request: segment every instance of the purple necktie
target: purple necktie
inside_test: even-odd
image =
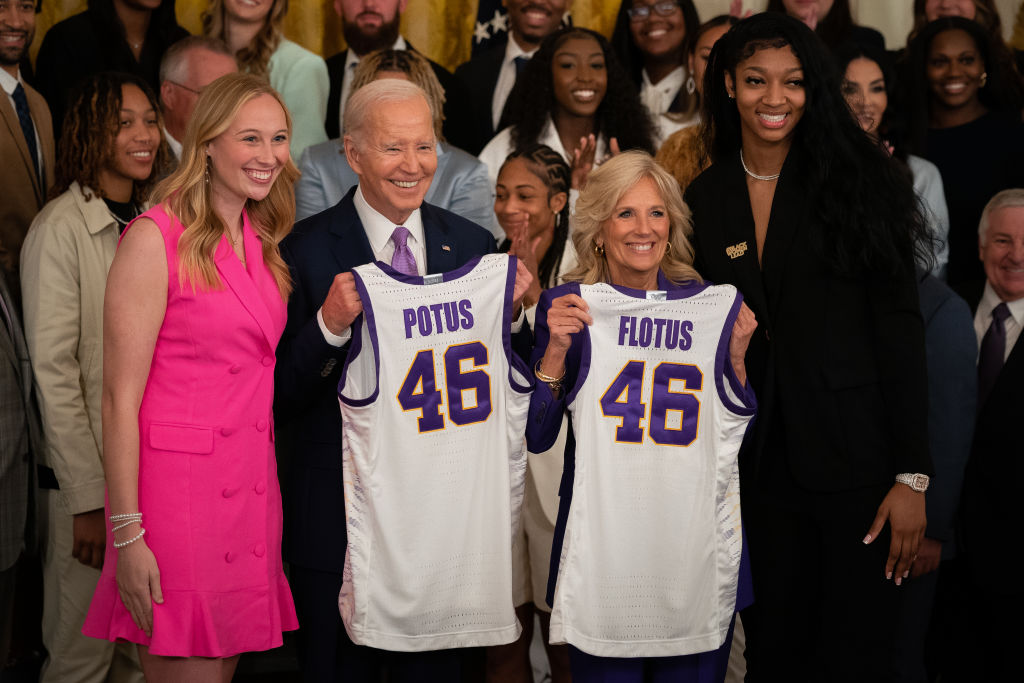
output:
[[[410,234],[408,229],[402,226],[397,226],[393,232],[391,238],[395,248],[391,263],[392,268],[404,274],[414,276],[418,274],[417,264],[414,256],[406,243]]]
[[[1006,337],[1004,322],[1009,315],[1009,310],[1006,302],[1002,302],[992,310],[992,321],[982,340],[980,347],[978,366],[978,407],[981,408],[995,384],[1004,364]]]

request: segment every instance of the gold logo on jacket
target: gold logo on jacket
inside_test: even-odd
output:
[[[747,242],[745,241],[726,247],[726,254],[732,259],[738,258],[745,254],[748,248]]]

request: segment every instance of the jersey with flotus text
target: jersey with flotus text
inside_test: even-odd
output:
[[[352,642],[386,650],[413,651],[502,644],[514,641],[521,631],[513,609],[511,545],[522,497],[526,462],[523,436],[532,383],[524,363],[510,351],[510,332],[516,260],[506,255],[486,255],[444,275],[406,276],[378,262],[353,270],[364,313],[353,327],[352,346],[338,387],[343,423],[343,468],[348,542],[339,607]]]

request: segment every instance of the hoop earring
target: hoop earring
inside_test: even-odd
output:
[[[595,253],[599,256],[603,257],[605,254],[605,248],[601,245],[595,243],[593,248]]]
[[[693,95],[696,89],[696,84],[694,79],[692,75],[690,75],[687,80],[685,84],[686,91],[688,95]]]
[[[666,255],[667,256],[671,254],[672,250],[672,245],[670,241],[666,244],[665,256]]]
[[[988,77],[987,72],[983,72],[983,73],[980,79],[980,83],[979,87],[982,88],[986,87]]]

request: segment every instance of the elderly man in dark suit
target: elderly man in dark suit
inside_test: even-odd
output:
[[[36,16],[34,0],[11,0],[0,5],[0,32],[6,37],[0,44],[0,121],[0,186],[4,195],[0,205],[0,264],[15,302],[20,302],[19,257],[22,244],[30,224],[45,202],[48,188],[53,183],[55,149],[49,108],[41,95],[23,81],[19,66],[33,40]]]
[[[400,18],[409,0],[334,0],[334,8],[342,20],[343,34],[349,48],[326,59],[330,81],[330,87],[325,124],[327,134],[330,139],[340,138],[345,105],[349,95],[352,74],[361,57],[378,49],[415,50],[399,33]],[[445,93],[443,134],[448,142],[463,149],[471,139],[472,122],[469,118],[468,95],[452,74],[440,64],[429,62]]]
[[[27,347],[15,304],[6,283],[4,274],[0,269],[0,668],[7,660],[8,650],[14,626],[12,615],[18,561],[24,552],[35,550],[35,464],[33,454],[42,449],[41,427],[33,395],[32,376]]]
[[[337,605],[346,547],[345,518],[341,468],[342,426],[337,397],[338,380],[349,346],[351,324],[362,310],[351,269],[364,263],[412,257],[420,274],[444,272],[458,267],[474,257],[494,251],[495,241],[488,231],[452,213],[422,202],[437,166],[434,133],[429,105],[423,91],[409,82],[387,79],[368,84],[352,95],[345,113],[345,155],[360,181],[336,206],[299,222],[281,245],[281,254],[290,267],[294,286],[288,305],[288,322],[277,351],[275,411],[280,434],[279,450],[289,471],[284,479],[285,517],[285,557],[291,566],[291,582],[300,624],[300,664],[306,681],[376,681],[382,662],[390,668],[390,680],[443,681],[458,680],[458,662],[443,653],[397,656],[352,645],[344,632]],[[517,310],[530,278],[520,262],[515,291]]]
[[[492,137],[500,130],[499,126],[505,105],[519,74],[545,37],[557,31],[564,15],[571,4],[571,0],[501,0],[508,13],[508,32],[505,40],[487,48],[456,69],[455,76],[469,93],[474,135],[464,148],[473,154],[478,154]]]
[[[1024,478],[1024,453],[1020,424],[1024,411],[1024,342],[1020,337],[1024,322],[1024,188],[1001,191],[990,200],[983,211],[979,228],[979,252],[987,282],[963,293],[974,311],[974,325],[979,345],[978,368],[978,410],[973,443],[965,477],[961,512],[966,573],[961,590],[965,597],[962,639],[968,647],[960,647],[962,670],[944,676],[944,680],[1015,680],[1019,675],[1018,646],[1024,638],[1024,624],[1019,617],[1024,606],[1024,583],[1014,574],[1024,560],[1024,553],[1019,538],[1024,525],[1024,507],[1021,503],[1019,482]]]

